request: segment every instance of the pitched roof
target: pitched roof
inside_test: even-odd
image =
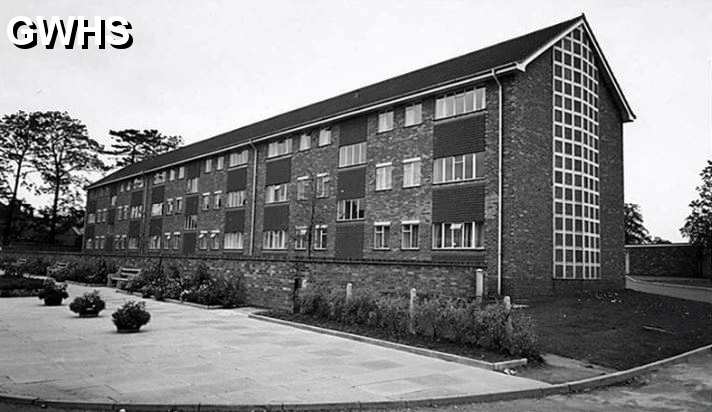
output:
[[[523,62],[579,23],[586,21],[582,15],[572,19],[457,57],[352,91],[239,128],[177,149],[138,163],[130,165],[112,173],[90,186],[94,187],[165,167],[249,142],[250,140],[284,132],[321,120],[327,119],[415,93],[452,83],[497,69],[518,65]]]

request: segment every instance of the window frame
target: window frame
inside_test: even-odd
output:
[[[413,221],[401,221],[401,250],[420,250],[420,222],[417,220]],[[405,243],[406,235],[409,240],[410,246],[405,246],[406,242]]]
[[[391,162],[376,164],[375,169],[375,191],[387,191],[393,189],[393,166]]]
[[[390,230],[391,222],[374,222],[374,231],[373,246],[373,250],[390,250]]]
[[[390,110],[386,111],[378,112],[377,125],[377,133],[382,133],[390,131],[395,128],[395,121],[394,110]]]
[[[404,126],[407,127],[415,126],[423,123],[422,116],[422,102],[417,103],[413,103],[406,106],[404,112]],[[411,113],[417,113],[417,116],[414,114],[411,116],[415,118],[409,122],[409,108],[411,111]]]

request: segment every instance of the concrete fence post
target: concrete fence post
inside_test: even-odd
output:
[[[410,334],[415,334],[415,308],[416,304],[417,292],[415,288],[410,289],[409,312],[408,326],[408,330]]]
[[[351,301],[352,297],[352,283],[348,282],[346,286],[346,301],[347,303]]]
[[[513,332],[513,328],[511,316],[512,305],[510,296],[505,296],[503,302],[506,315],[505,324],[505,332],[507,341],[511,343]]]
[[[475,296],[477,303],[481,303],[484,295],[484,269],[477,269],[475,276],[476,285]]]

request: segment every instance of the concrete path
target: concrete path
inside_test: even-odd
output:
[[[147,300],[147,306],[152,316],[151,322],[138,334],[116,334],[110,314],[124,301],[132,298],[107,288],[99,288],[107,303],[107,308],[98,319],[78,319],[67,307],[69,300],[61,307],[46,307],[36,298],[0,298],[0,393],[40,397],[46,399],[110,402],[234,404],[359,402],[430,398],[487,393],[544,387],[546,383],[420,356],[403,352],[247,318],[245,310],[205,310],[182,305]],[[69,285],[70,299],[91,289]]]
[[[641,292],[666,296],[708,303],[712,303],[712,288],[697,286],[692,286],[668,283],[646,281],[626,275],[626,288]]]

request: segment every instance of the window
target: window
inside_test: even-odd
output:
[[[394,112],[392,111],[385,112],[379,113],[378,118],[378,133],[392,130],[394,126]]]
[[[420,186],[421,176],[421,162],[420,158],[414,158],[410,159],[403,160],[403,188],[415,187]]]
[[[208,245],[209,241],[208,232],[206,231],[200,231],[199,235],[198,236],[198,245],[199,249],[204,250],[208,249]]]
[[[117,195],[112,195],[110,199],[110,205],[113,207],[115,207],[117,202]]]
[[[242,232],[228,232],[224,234],[224,249],[243,249],[243,245],[244,241]]]
[[[86,243],[86,249],[93,249],[93,238],[87,238]]]
[[[468,154],[457,156],[435,159],[434,164],[434,183],[442,183],[466,180],[471,180],[477,178],[483,177],[484,152],[477,152],[479,153]]]
[[[214,230],[210,232],[210,245],[211,249],[215,250],[219,250],[220,248],[220,242],[219,231],[215,230]]]
[[[287,138],[282,140],[274,142],[269,143],[268,148],[268,153],[267,157],[269,158],[284,155],[291,153],[291,148],[292,138]]]
[[[211,205],[210,200],[210,193],[203,193],[202,198],[202,210],[209,210]]]
[[[314,235],[314,250],[325,250],[327,247],[328,236],[327,225],[316,225]]]
[[[436,111],[435,118],[439,119],[471,112],[485,108],[485,88],[477,88],[475,89],[470,89],[456,93],[449,94],[436,99]]]
[[[151,209],[151,216],[161,216],[163,211],[163,204],[162,202],[160,203],[156,203],[152,204]]]
[[[329,176],[326,172],[322,174],[318,174],[316,178],[316,198],[324,198],[329,196],[329,192],[330,180]]]
[[[143,211],[143,205],[138,205],[134,206],[131,206],[130,215],[131,219],[139,219],[142,217]]]
[[[227,192],[227,208],[237,207],[242,207],[245,203],[245,193],[244,189],[239,191]]]
[[[389,250],[390,222],[376,222],[374,225],[374,243],[373,248],[379,250]]]
[[[149,247],[148,245],[149,250],[157,250],[161,248],[161,236],[159,235],[151,235],[149,239]]]
[[[129,219],[130,213],[129,209],[129,205],[125,205],[124,208],[124,220]]]
[[[166,232],[163,236],[163,248],[167,250],[170,250],[171,248],[171,237],[172,237],[170,232]]]
[[[198,216],[196,215],[186,215],[185,218],[185,223],[184,228],[187,230],[193,230],[197,229],[197,220]]]
[[[282,230],[275,230],[273,231],[267,231],[263,233],[263,249],[268,249],[277,250],[286,249],[286,231]]]
[[[331,142],[331,129],[329,128],[322,128],[319,132],[318,145],[319,147],[329,145]]]
[[[299,150],[302,151],[310,149],[311,145],[311,136],[307,133],[305,133],[300,136],[299,143]]]
[[[416,125],[422,123],[422,106],[420,102],[416,104],[408,105],[405,109],[405,127]]]
[[[376,190],[388,190],[392,188],[392,165],[389,161],[389,163],[385,163],[376,165]]]
[[[175,214],[182,213],[183,209],[183,201],[182,197],[177,197],[175,200]]]
[[[463,223],[433,223],[433,249],[468,249],[483,248],[483,222],[465,222]]]
[[[178,168],[178,179],[183,179],[185,175],[185,168],[186,167],[182,166]]]
[[[359,220],[364,218],[364,209],[362,203],[362,199],[351,199],[349,200],[342,200],[338,201],[337,206],[337,220],[342,221]]]
[[[170,181],[174,181],[176,177],[176,171],[175,169],[171,169],[169,172],[169,179]]]
[[[173,199],[170,198],[166,200],[166,215],[172,215],[174,212],[174,203]]]
[[[222,170],[224,167],[224,156],[218,156],[216,159],[216,170]]]
[[[220,209],[222,206],[222,193],[221,191],[217,191],[212,195],[214,195],[214,199],[213,204],[214,209]]]
[[[204,162],[204,169],[205,173],[210,173],[212,170],[212,159],[206,159]]]
[[[419,221],[402,221],[401,224],[401,249],[408,250],[419,249]]]
[[[166,177],[166,172],[155,172],[153,176],[153,185],[159,185],[165,183]]]
[[[306,250],[307,244],[307,226],[297,226],[295,229],[295,241],[294,250]]]
[[[229,167],[234,167],[242,165],[247,164],[248,158],[248,154],[247,150],[243,150],[239,152],[233,152],[229,154]]]
[[[198,192],[198,178],[196,177],[194,178],[188,179],[186,185],[186,189],[187,193],[194,193]]]
[[[140,178],[135,178],[133,182],[134,189],[143,188],[144,183],[142,179]]]
[[[174,250],[179,250],[181,246],[181,233],[179,232],[174,232],[172,238],[172,246]]]
[[[283,202],[287,200],[287,184],[280,184],[278,185],[271,185],[266,187],[266,198],[265,203],[270,203]]]
[[[302,176],[297,179],[297,200],[306,200],[309,186],[310,180],[308,176]]]
[[[355,144],[339,147],[339,167],[345,167],[360,164],[366,163],[366,142],[363,142]]]
[[[138,238],[134,237],[129,237],[128,240],[128,249],[133,250],[138,249]]]
[[[89,213],[87,219],[87,223],[92,224],[96,222],[96,217],[95,213]]]

